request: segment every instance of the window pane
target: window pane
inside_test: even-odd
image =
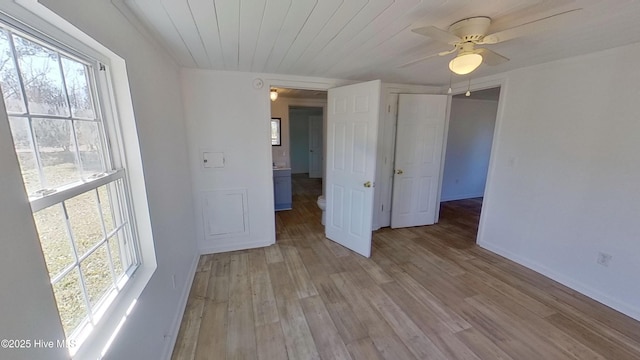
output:
[[[71,106],[72,116],[87,119],[95,119],[95,115],[89,87],[87,66],[74,60],[62,57],[61,60],[63,67],[65,81]]]
[[[115,227],[121,226],[126,220],[127,215],[124,210],[124,208],[120,205],[126,198],[124,193],[125,191],[124,184],[122,179],[119,179],[114,182],[108,185],[109,195],[111,202],[113,218]]]
[[[116,275],[118,279],[135,263],[133,250],[131,246],[127,246],[130,242],[130,230],[128,225],[125,225],[124,227],[118,230],[116,234],[109,238],[109,242],[112,253]],[[120,263],[116,264],[116,260]]]
[[[67,212],[73,236],[79,256],[83,256],[88,250],[103,238],[102,224],[98,210],[99,209],[95,190],[93,190],[79,195],[64,202]]]
[[[131,243],[131,230],[128,224],[123,227],[123,229],[118,232],[118,237],[125,250],[125,255],[124,253],[122,259],[124,270],[127,271],[130,267],[135,265],[136,261],[135,251],[134,247],[130,245]]]
[[[109,240],[110,246],[114,245],[112,251],[114,252],[117,250],[119,253],[120,264],[121,268],[120,272],[116,271],[117,276],[119,279],[119,275],[124,274],[130,267],[135,265],[136,263],[134,255],[134,249],[130,245],[131,241],[130,234],[130,229],[127,223],[127,225],[117,231]]]
[[[69,110],[63,86],[62,77],[58,60],[58,54],[35,43],[15,35],[13,37],[19,65],[23,79],[30,113],[35,114],[43,114],[52,115],[69,116]]]
[[[99,187],[102,181],[85,181],[92,175],[114,169],[110,160],[112,155],[106,141],[105,125],[99,117],[100,100],[95,91],[101,79],[95,77],[94,61],[78,53],[71,54],[59,48],[43,34],[36,31],[26,34],[0,20],[0,86],[8,115],[16,152],[27,191],[33,195],[40,190],[52,188],[65,191],[41,192],[47,205],[58,202],[33,214],[65,334],[69,337],[100,318],[95,310],[106,310],[107,300],[117,296],[116,282],[125,283],[128,278],[123,274],[134,269],[140,262],[137,251],[137,241],[131,228],[125,182],[122,178]],[[73,190],[81,188],[86,192],[79,195]],[[40,208],[40,203],[33,201],[34,208]]]
[[[47,208],[34,213],[34,219],[38,232],[41,245],[50,276],[52,278],[59,274],[63,270],[74,262],[73,250],[68,235],[63,211],[60,204]]]
[[[92,307],[94,307],[106,292],[110,289],[113,284],[113,279],[107,255],[106,245],[103,244],[94,252],[82,262],[81,267],[89,299]]]
[[[105,185],[98,188],[99,200],[106,232],[107,234],[114,230],[114,215],[112,210],[110,192],[109,186],[110,188],[114,185]]]
[[[40,179],[37,162],[33,149],[31,139],[28,119],[24,118],[10,117],[9,120],[16,153],[18,158],[27,193],[31,194],[43,188]]]
[[[115,275],[118,280],[123,273],[124,275],[124,269],[122,259],[121,247],[117,236],[114,236],[109,239],[109,247],[114,267]]]
[[[76,269],[63,278],[57,283],[53,285],[53,289],[65,333],[68,337],[73,331],[88,315],[88,311],[84,300],[77,269]]]
[[[25,113],[26,110],[15,64],[11,50],[8,33],[5,31],[0,29],[0,78],[3,95],[7,112],[12,113]]]
[[[39,153],[42,161],[43,170],[46,183],[45,186],[49,188],[54,188],[80,180],[80,175],[76,163],[76,156],[73,144],[73,131],[71,121],[67,120],[41,119],[33,119],[32,123],[34,130]]]
[[[101,173],[105,172],[102,159],[103,159],[99,131],[99,127],[97,122],[87,121],[74,121],[79,152],[84,176],[86,177],[97,173]]]

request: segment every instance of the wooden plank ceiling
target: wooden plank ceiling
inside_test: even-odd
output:
[[[454,55],[433,58],[405,68],[398,67],[412,60],[448,49],[447,46],[411,32],[411,28],[432,25],[445,29],[455,21],[474,16],[487,16],[493,19],[490,32],[495,32],[567,10],[583,7],[579,15],[552,29],[487,47],[512,60],[494,67],[483,65],[472,74],[477,77],[640,41],[640,2],[631,0],[393,0],[114,0],[122,9],[133,14],[148,31],[168,52],[181,67],[275,73],[361,80],[380,79],[391,82],[441,85],[449,82],[448,62]]]

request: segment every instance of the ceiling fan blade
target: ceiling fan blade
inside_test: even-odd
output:
[[[483,58],[483,62],[487,64],[492,66],[500,64],[509,61],[509,59],[491,50],[482,48],[483,49],[478,49],[474,52],[480,54]]]
[[[412,65],[425,60],[438,56],[444,56],[452,53],[456,51],[457,49],[458,48],[454,48],[454,49],[441,52],[434,54],[429,55],[412,61],[399,66],[399,68],[404,68]]]
[[[476,44],[494,44],[510,40],[515,38],[524,36],[547,30],[554,26],[564,23],[571,17],[580,13],[581,8],[577,8],[536,20],[492,34],[487,35],[480,41]]]
[[[410,30],[418,34],[429,37],[434,40],[445,43],[453,45],[462,41],[462,39],[456,36],[436,27],[432,26],[423,27]]]

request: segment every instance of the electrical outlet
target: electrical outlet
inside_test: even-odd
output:
[[[612,255],[605,253],[600,252],[598,253],[597,262],[598,264],[603,266],[608,267],[610,264],[612,260]]]

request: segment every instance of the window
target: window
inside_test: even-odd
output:
[[[281,146],[281,118],[271,118],[271,138],[272,146]]]
[[[104,117],[103,100],[97,89],[107,67],[94,60],[70,50],[50,39],[39,37],[0,22],[0,83],[16,151],[26,189],[64,330],[68,339],[81,339],[97,323],[141,263],[132,219],[126,171],[120,153],[111,149],[107,128],[113,124]]]

